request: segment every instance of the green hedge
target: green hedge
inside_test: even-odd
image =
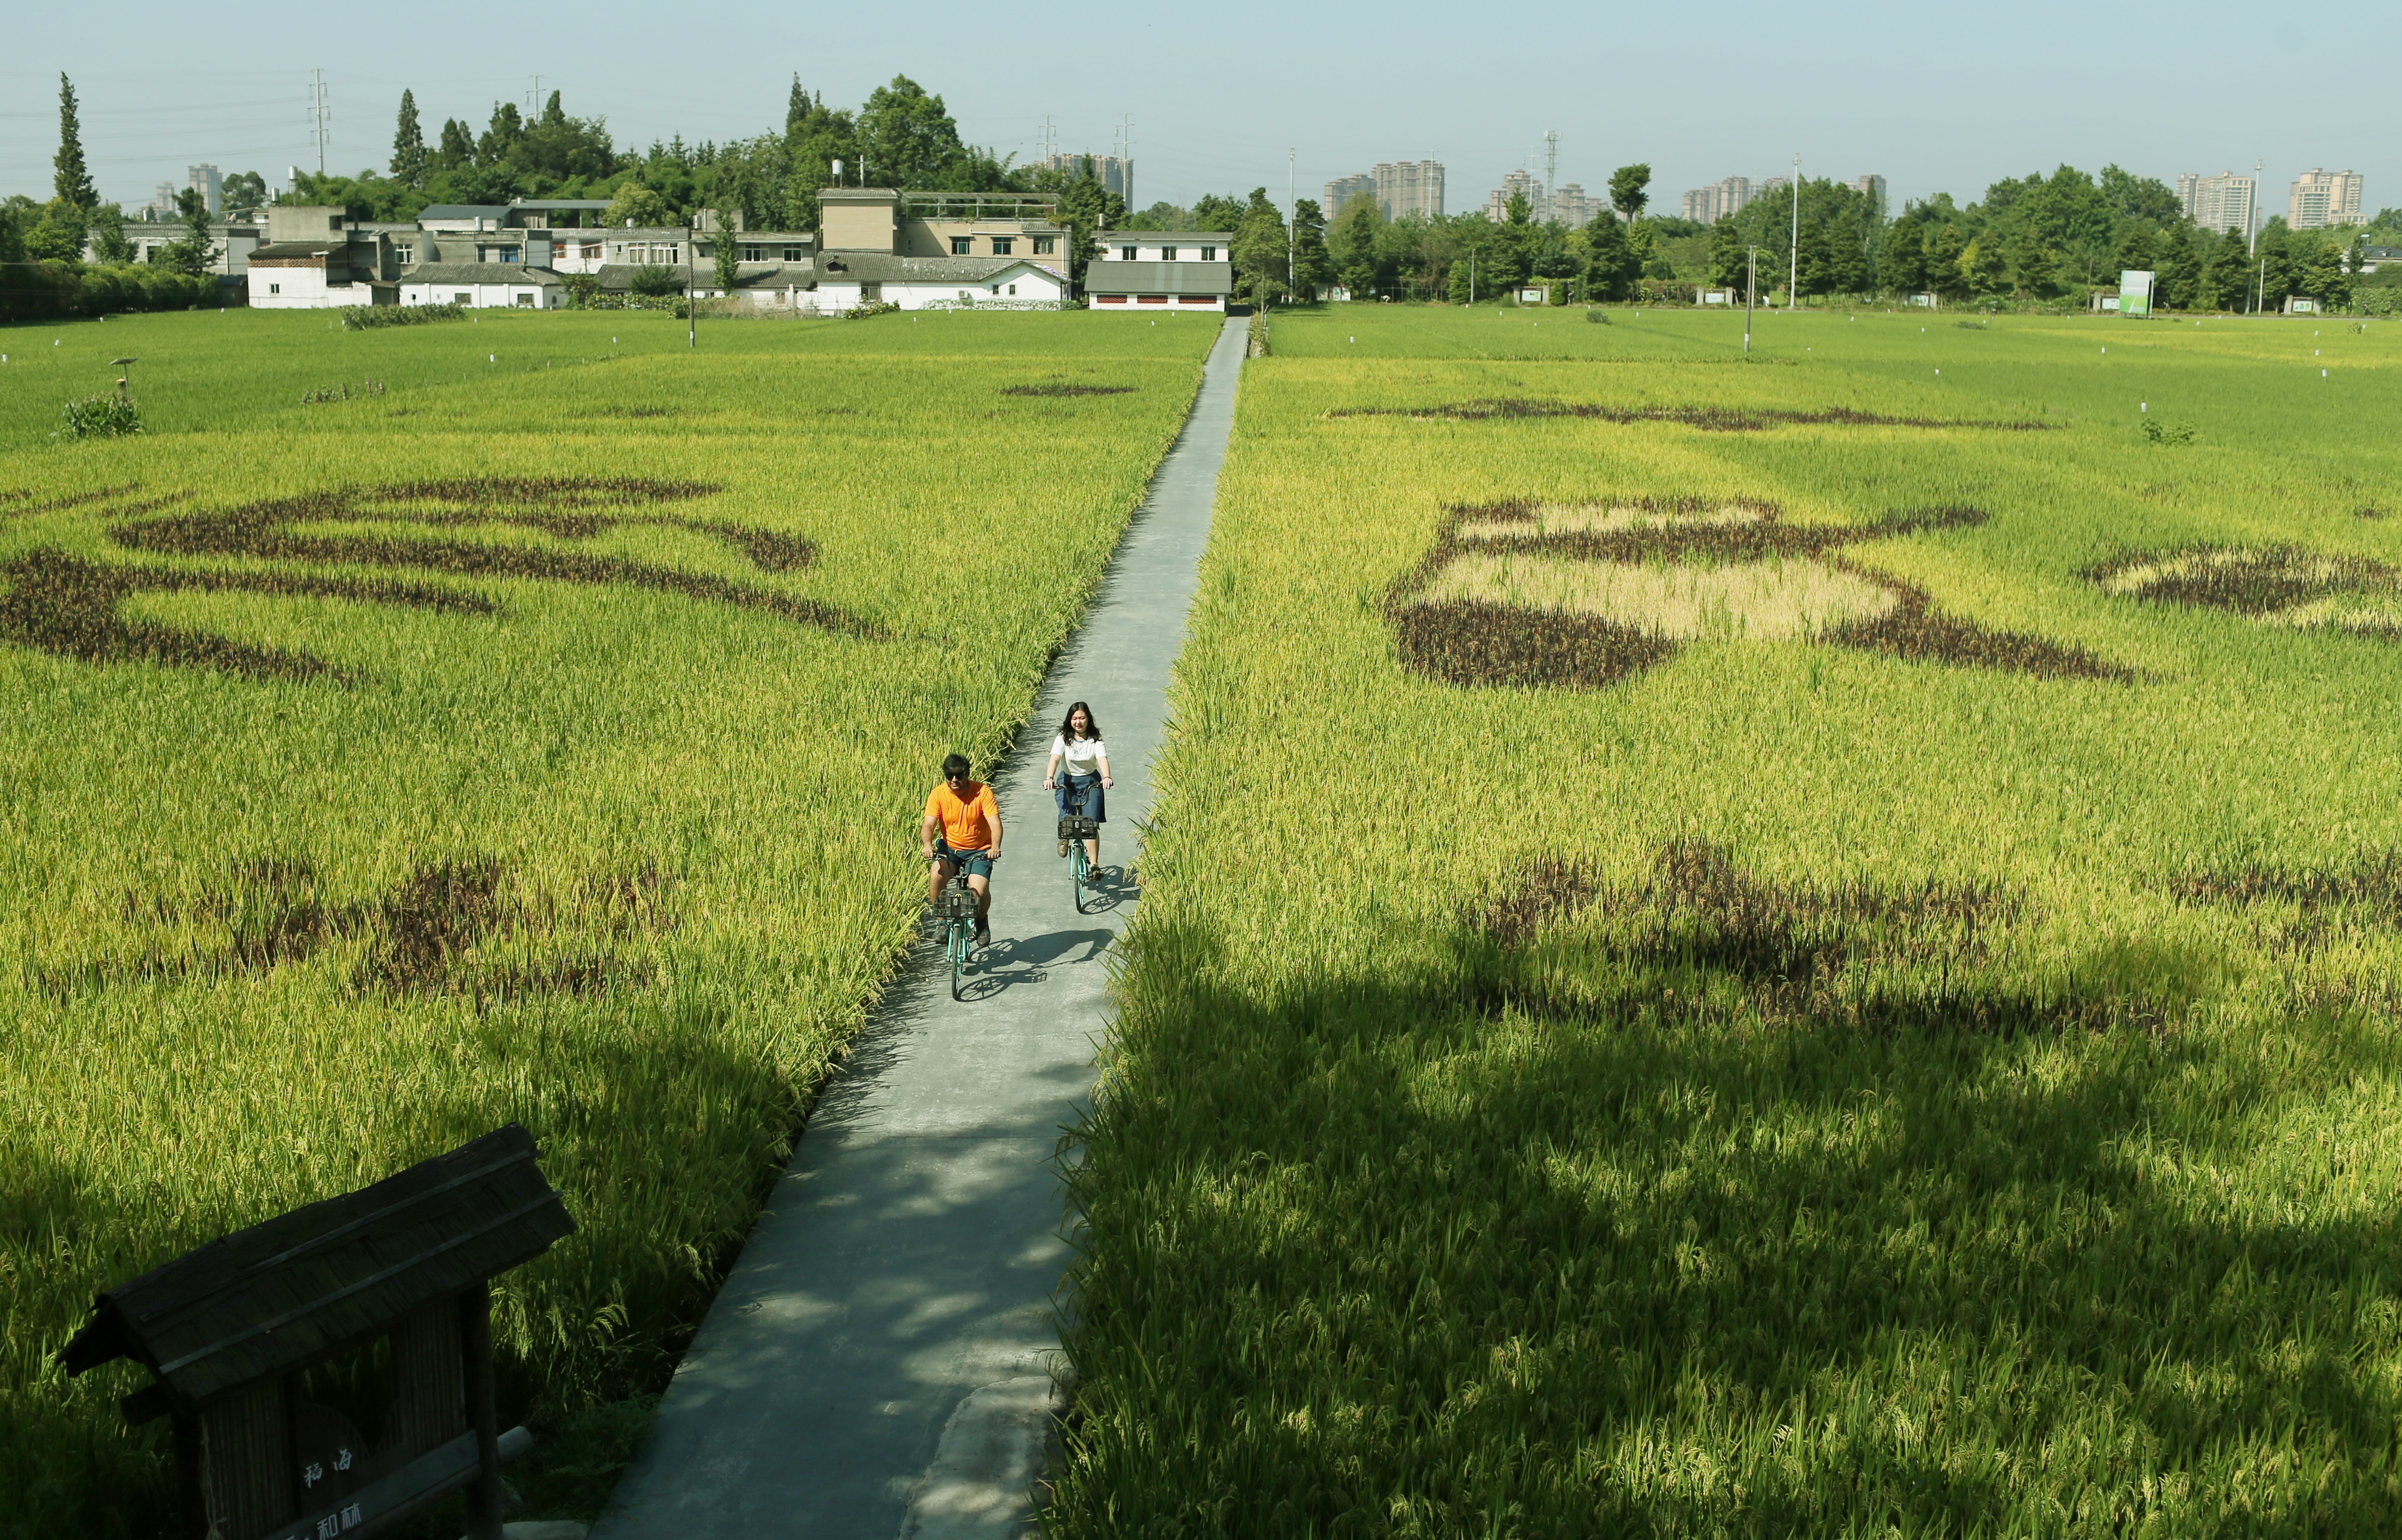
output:
[[[344,307],[338,312],[342,329],[368,329],[465,319],[470,307],[456,303],[411,306],[394,305]]]
[[[227,303],[215,275],[194,278],[163,267],[133,264],[88,267],[65,262],[45,262],[0,268],[0,319],[27,319],[63,315],[89,315],[144,311],[179,310]]]

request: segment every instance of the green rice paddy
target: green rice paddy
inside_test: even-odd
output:
[[[115,1402],[146,1376],[124,1363],[70,1382],[50,1362],[98,1291],[232,1228],[367,1182],[514,1118],[532,1130],[581,1231],[502,1284],[507,1414],[559,1424],[656,1390],[752,1215],[814,1088],[914,934],[920,900],[914,812],[945,752],[988,761],[1005,745],[1186,411],[1213,328],[1133,328],[1085,317],[938,315],[816,326],[703,322],[699,353],[661,315],[486,315],[475,322],[345,334],[323,315],[231,312],[0,330],[0,1534],[160,1534],[173,1509],[163,1422],[129,1433]],[[127,354],[147,433],[105,442],[54,439],[62,400],[108,389]],[[609,1483],[594,1471],[552,1473],[547,1494],[588,1512]],[[302,405],[307,393],[370,380],[384,391]]]
[[[2401,1048],[2394,1032],[2402,935],[2402,647],[2377,617],[2402,553],[2402,329],[2341,322],[2009,321],[1866,312],[1760,319],[1746,362],[1739,315],[1350,307],[1278,318],[1247,377],[1175,706],[1106,1084],[1073,1177],[1084,1226],[1070,1345],[1081,1378],[1049,1522],[1064,1535],[2214,1535],[2390,1533],[2402,1519]],[[1898,599],[1883,619],[1647,629],[1637,578],[1768,596],[1805,561]],[[2035,667],[2073,651],[2104,672]]]

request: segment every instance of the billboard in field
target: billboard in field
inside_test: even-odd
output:
[[[2154,271],[2130,270],[2121,271],[2119,312],[2123,315],[2148,316],[2151,312],[2151,303],[2155,282]]]

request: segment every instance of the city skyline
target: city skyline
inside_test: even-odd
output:
[[[2281,192],[2306,169],[2344,166],[2376,188],[2402,186],[2384,120],[2355,102],[2381,100],[2374,62],[2402,37],[2402,17],[2365,6],[2344,12],[2349,47],[2328,55],[2299,22],[2271,22],[2257,56],[2263,88],[2227,102],[2195,95],[2188,83],[2219,66],[2207,38],[2217,5],[2166,31],[2134,15],[2041,7],[2018,36],[1926,23],[1921,13],[1874,2],[1833,30],[1813,15],[1738,3],[1711,68],[1739,89],[1698,119],[1690,113],[1690,79],[1676,70],[1636,71],[1608,93],[1593,93],[1584,60],[1593,49],[1674,59],[1692,47],[1681,25],[1665,17],[1565,19],[1540,50],[1477,32],[1430,44],[1446,13],[1406,4],[1357,37],[1339,12],[1302,17],[1237,1],[1222,23],[1301,35],[1228,79],[1212,70],[1164,68],[1158,47],[1182,21],[1161,7],[1133,10],[1122,36],[1084,36],[1064,55],[1048,37],[946,26],[940,7],[902,45],[877,37],[841,38],[769,7],[738,5],[719,19],[744,37],[738,60],[677,64],[663,50],[629,49],[604,5],[573,35],[488,39],[463,59],[451,27],[385,28],[361,13],[333,12],[305,35],[195,36],[158,0],[129,0],[105,15],[56,8],[26,16],[13,34],[0,127],[0,191],[48,196],[59,71],[76,78],[93,172],[108,199],[132,208],[193,162],[283,180],[286,166],[316,163],[307,114],[311,69],[324,66],[333,104],[327,168],[347,173],[387,163],[399,91],[412,88],[430,130],[450,116],[481,127],[494,104],[561,89],[571,113],[605,117],[620,146],[736,139],[780,127],[792,72],[832,103],[850,107],[900,72],[944,96],[966,138],[1027,162],[1041,159],[1046,116],[1060,145],[1109,146],[1130,113],[1145,203],[1265,187],[1281,203],[1288,150],[1302,191],[1401,154],[1439,160],[1479,200],[1554,126],[1561,134],[1558,180],[1597,188],[1619,164],[1651,163],[1655,207],[1669,213],[1683,188],[1786,170],[1799,149],[1804,174],[1844,180],[1866,165],[1889,177],[1891,208],[1943,191],[1967,202],[1998,178],[2113,162],[2168,183],[2181,171],[2268,163],[2264,184]],[[1968,45],[1981,77],[2022,76],[2033,95],[1965,99],[1951,82]],[[1329,88],[1307,38],[1339,34],[1361,85]],[[2082,43],[2065,54],[2044,40],[2050,21],[2074,21]]]

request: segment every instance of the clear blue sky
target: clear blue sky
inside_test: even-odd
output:
[[[1560,177],[1598,193],[1615,165],[1651,162],[1655,210],[1674,212],[1681,190],[1728,174],[1775,175],[1799,150],[1806,175],[1886,174],[1895,201],[1947,189],[1967,201],[2001,175],[2114,161],[2160,178],[2267,163],[2264,213],[2283,213],[2292,175],[2313,165],[2365,173],[2367,211],[2402,202],[2402,6],[2345,3],[2303,9],[2227,4],[1933,7],[1871,0],[1858,5],[1579,7],[1512,21],[1471,7],[1221,5],[802,7],[730,2],[682,9],[605,4],[512,12],[487,5],[196,10],[154,0],[26,8],[12,17],[0,81],[0,191],[49,196],[57,72],[71,74],[82,97],[85,144],[104,195],[135,206],[194,160],[268,174],[315,162],[306,116],[309,70],[324,66],[335,111],[329,170],[385,164],[400,89],[414,89],[431,138],[447,115],[483,126],[495,100],[561,88],[571,113],[605,115],[620,144],[736,137],[780,125],[791,74],[846,106],[899,72],[944,96],[970,140],[1028,157],[1050,113],[1064,148],[1108,152],[1120,114],[1133,115],[1139,202],[1267,185],[1281,201],[1290,146],[1302,196],[1377,160],[1433,157],[1446,163],[1449,209],[1470,209],[1557,129]]]

